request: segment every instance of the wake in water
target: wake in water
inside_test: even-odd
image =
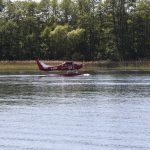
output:
[[[14,78],[19,77],[17,78],[28,77],[65,77],[65,76],[64,74],[48,74],[44,75],[38,74],[29,75],[23,74],[19,74],[15,75],[0,75],[0,78],[9,78],[7,77],[12,78]],[[75,77],[81,76],[79,77],[84,76],[90,76],[90,74],[80,74],[78,75],[78,74],[70,77]],[[66,76],[67,77],[68,77],[70,76]]]

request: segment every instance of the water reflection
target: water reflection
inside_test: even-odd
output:
[[[150,74],[137,74],[121,73],[117,74],[105,73],[104,74],[85,76],[80,76],[72,78],[67,77],[40,75],[0,75],[0,145],[0,149],[13,150],[17,149],[46,150],[52,149],[55,150],[66,150],[70,149],[75,150],[84,150],[91,149],[97,150],[101,149],[106,150],[118,150],[122,149],[129,150],[131,149],[136,150],[145,150],[150,149],[149,140],[150,142],[150,123],[149,121],[150,111],[149,107],[150,103]]]
[[[86,77],[86,76],[70,78],[62,77],[37,76],[32,75],[32,76],[27,75],[9,76],[4,76],[6,75],[1,76],[0,93],[0,98],[5,99],[0,101],[1,105],[7,101],[8,104],[19,103],[27,104],[31,104],[35,103],[38,104],[38,100],[44,104],[45,100],[52,99],[56,101],[55,99],[69,98],[72,99],[77,98],[82,99],[86,98],[95,99],[96,97],[104,99],[107,98],[112,98],[123,97],[119,100],[135,97],[139,98],[141,97],[145,97],[149,96],[150,90],[150,81],[148,76],[138,76],[140,75],[132,76],[127,74],[115,75],[114,74],[110,75],[100,75],[90,76]]]

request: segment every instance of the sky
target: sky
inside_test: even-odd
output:
[[[13,1],[31,1],[29,0],[10,0]],[[30,0],[33,1],[40,2],[42,0]],[[4,0],[2,1],[6,1],[8,0]],[[58,1],[59,1],[60,0],[58,0]],[[105,0],[103,0],[103,1],[104,1]]]
[[[12,2],[15,1],[31,1],[29,0],[11,0]],[[33,1],[40,2],[42,0],[30,0]],[[7,0],[2,0],[5,1],[9,1]]]

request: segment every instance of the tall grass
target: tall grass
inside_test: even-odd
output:
[[[96,72],[98,70],[150,70],[150,61],[128,61],[120,62],[102,61],[92,61],[90,62],[76,62],[79,63],[83,63],[84,67],[83,67],[82,71],[87,71]],[[17,71],[15,72],[24,71],[34,72],[39,71],[38,68],[38,67],[35,61],[0,61],[0,72],[10,72]],[[52,65],[58,65],[64,62],[62,61],[44,61],[44,63],[54,66]]]

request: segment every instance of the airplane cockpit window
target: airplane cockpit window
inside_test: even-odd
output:
[[[73,66],[73,62],[66,62],[62,64],[65,66]]]

